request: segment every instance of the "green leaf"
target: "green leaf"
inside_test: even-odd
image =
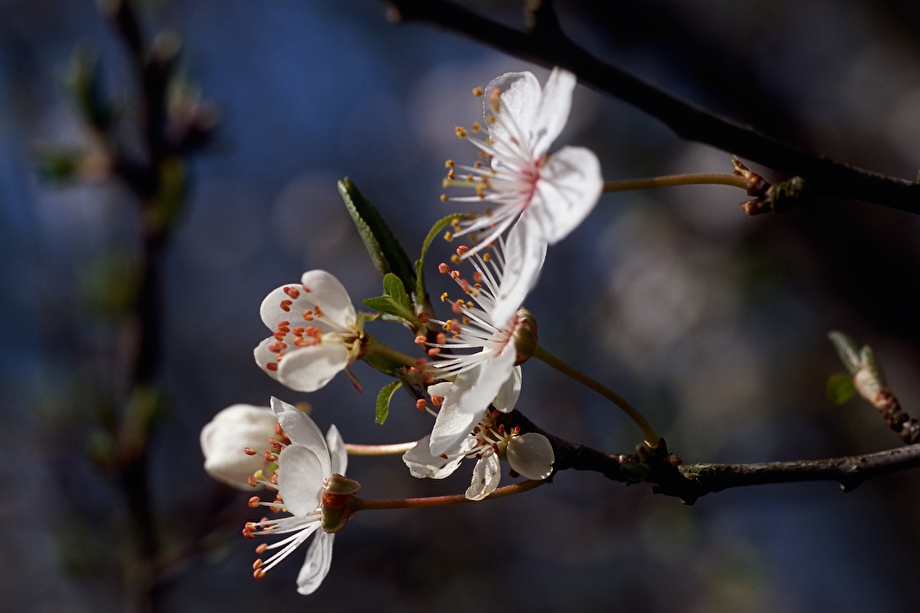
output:
[[[383,373],[391,376],[400,378],[404,375],[403,370],[404,366],[400,363],[390,358],[379,355],[372,354],[364,357],[364,361],[374,368]]]
[[[383,313],[393,315],[405,320],[411,325],[417,324],[417,317],[402,281],[394,273],[387,273],[384,277],[384,285],[385,295],[362,300],[364,305]]]
[[[850,375],[854,377],[863,365],[860,356],[860,347],[854,339],[847,335],[838,331],[832,331],[828,333],[828,337],[833,344],[842,362]]]
[[[416,296],[418,300],[422,300],[426,293],[426,289],[424,280],[423,267],[428,248],[434,239],[439,236],[443,229],[455,219],[469,219],[469,215],[463,214],[452,214],[437,221],[431,229],[424,242],[421,251],[420,257],[416,262],[416,275],[417,279]]]
[[[383,387],[378,395],[376,405],[376,423],[383,425],[388,415],[389,405],[392,397],[396,390],[403,385],[401,381],[396,381]]]
[[[852,397],[858,392],[851,378],[845,374],[839,373],[830,377],[828,381],[826,390],[828,399],[835,405],[841,405]]]
[[[383,280],[384,292],[395,302],[411,313],[413,312],[412,305],[403,283],[396,274],[388,273]]]
[[[389,273],[393,273],[407,286],[414,287],[416,282],[415,272],[407,255],[378,212],[347,177],[338,182],[339,192],[378,271],[384,276]]]

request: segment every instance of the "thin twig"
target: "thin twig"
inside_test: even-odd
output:
[[[390,0],[394,14],[404,21],[427,22],[462,34],[512,55],[547,67],[560,66],[576,74],[580,80],[598,90],[615,96],[660,120],[683,138],[707,144],[756,162],[784,174],[804,178],[803,195],[809,197],[817,196],[855,199],[913,213],[920,213],[920,183],[887,176],[835,162],[824,156],[814,154],[761,133],[750,127],[717,115],[701,107],[678,99],[596,58],[574,43],[557,27],[541,27],[536,23],[526,32],[499,24],[455,4],[441,0]],[[542,12],[535,10],[530,16],[540,19]]]

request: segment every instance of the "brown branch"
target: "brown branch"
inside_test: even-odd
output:
[[[731,488],[756,485],[819,481],[836,481],[846,493],[871,478],[920,467],[920,443],[870,454],[827,459],[747,464],[702,464],[682,465],[677,457],[669,453],[663,439],[655,451],[641,444],[635,454],[609,454],[562,439],[543,430],[516,409],[507,415],[508,424],[519,426],[523,432],[536,432],[548,437],[556,455],[555,472],[568,469],[595,471],[614,481],[629,483],[645,482],[653,484],[653,493],[677,497],[685,504],[692,504],[701,496]]]
[[[547,9],[530,11],[531,18],[536,20],[526,32],[501,25],[452,3],[441,0],[389,0],[393,8],[389,13],[404,21],[427,22],[464,35],[512,55],[547,67],[560,66],[578,75],[581,81],[600,91],[613,95],[657,118],[683,138],[707,144],[756,162],[784,174],[802,178],[800,197],[831,197],[855,199],[913,213],[920,213],[920,183],[891,177],[838,163],[758,132],[750,127],[719,116],[703,108],[678,99],[596,58],[567,38],[552,18],[547,27],[541,27],[540,19],[551,11]]]

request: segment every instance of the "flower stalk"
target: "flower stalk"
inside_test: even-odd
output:
[[[653,449],[657,447],[660,438],[646,418],[626,400],[608,388],[557,358],[538,345],[535,350],[532,357],[538,359],[603,396],[623,410],[641,429],[649,446]]]
[[[474,502],[462,494],[431,497],[398,499],[364,499],[353,496],[350,499],[350,514],[362,510],[369,510],[411,508],[432,507]],[[500,498],[528,491],[546,483],[546,480],[530,480],[498,488],[482,500],[488,500]]]
[[[741,188],[747,190],[749,186],[749,181],[740,176],[732,174],[716,173],[696,173],[689,174],[670,175],[639,179],[605,182],[602,191],[606,193],[688,185],[723,185]]]
[[[412,449],[417,443],[415,440],[410,442],[391,444],[372,445],[358,444],[345,444],[345,449],[348,455],[363,456],[375,456],[400,455]]]

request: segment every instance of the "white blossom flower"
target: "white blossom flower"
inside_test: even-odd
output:
[[[272,397],[272,409],[286,436],[288,442],[277,455],[278,471],[270,478],[261,482],[268,487],[277,490],[277,499],[271,502],[259,502],[257,497],[250,501],[251,506],[269,506],[273,511],[283,510],[292,514],[286,517],[247,523],[243,534],[251,538],[255,535],[291,534],[285,538],[270,545],[262,544],[257,549],[258,554],[270,549],[280,549],[266,560],[257,560],[254,574],[258,579],[291,553],[315,532],[316,536],[307,552],[306,559],[297,579],[297,591],[302,594],[310,594],[317,589],[329,571],[334,535],[323,530],[322,510],[324,497],[331,478],[343,475],[347,466],[347,455],[343,441],[335,426],[331,426],[325,439],[316,425],[305,413],[284,402]]]
[[[337,374],[357,359],[363,332],[363,322],[357,315],[347,291],[333,275],[321,270],[312,270],[303,274],[300,284],[285,285],[274,290],[263,300],[260,311],[263,322],[274,334],[254,348],[254,356],[257,364],[271,376],[288,387],[298,391],[311,392],[323,387]]]
[[[265,468],[266,460],[262,455],[246,454],[246,449],[260,449],[275,434],[276,416],[270,408],[243,404],[236,404],[222,410],[202,429],[200,437],[201,448],[205,458],[204,468],[210,476],[228,485],[241,489],[248,489],[250,485],[248,480],[257,470]]]
[[[452,161],[445,185],[460,185],[475,188],[476,196],[448,199],[453,201],[486,202],[496,207],[477,219],[456,223],[457,234],[476,233],[482,237],[474,252],[493,242],[509,228],[508,244],[518,255],[514,258],[509,257],[508,282],[497,297],[496,317],[503,319],[511,314],[537,281],[542,265],[540,254],[547,244],[554,244],[567,236],[593,209],[604,186],[598,157],[587,148],[565,147],[549,155],[549,148],[562,131],[568,119],[576,78],[572,73],[556,67],[542,90],[536,77],[530,72],[506,73],[490,82],[484,94],[484,115],[489,137],[483,140],[472,136],[462,128],[457,129],[458,135],[469,139],[490,163],[456,168],[468,174],[457,179]],[[472,132],[476,133],[481,129],[475,123]]]
[[[492,403],[500,412],[510,411],[520,391],[521,373],[515,365],[531,355],[520,353],[515,336],[524,327],[535,335],[535,326],[526,311],[515,308],[511,315],[501,320],[494,318],[495,296],[503,282],[503,254],[500,241],[487,253],[477,253],[469,260],[476,270],[471,282],[445,264],[440,264],[440,270],[454,278],[472,301],[461,299],[452,303],[452,310],[460,317],[446,321],[432,320],[445,328],[428,352],[436,358],[427,371],[436,377],[453,379],[444,395],[444,402],[438,414],[430,439],[430,452],[437,457],[457,445],[481,419],[482,411]],[[449,349],[451,353],[442,357],[439,353],[443,349]],[[464,246],[457,250],[460,256],[468,252]]]
[[[546,437],[538,433],[520,434],[519,428],[509,430],[496,422],[499,412],[486,408],[475,427],[456,444],[440,455],[434,455],[430,450],[430,437],[426,436],[412,449],[402,457],[413,477],[441,479],[450,475],[458,468],[462,460],[469,457],[477,458],[470,486],[464,495],[471,500],[481,500],[494,491],[500,480],[500,458],[506,458],[514,471],[528,479],[539,480],[547,478],[553,471],[554,455],[552,445]],[[435,404],[443,399],[440,395],[449,391],[450,383],[440,383],[429,387],[429,392]]]

